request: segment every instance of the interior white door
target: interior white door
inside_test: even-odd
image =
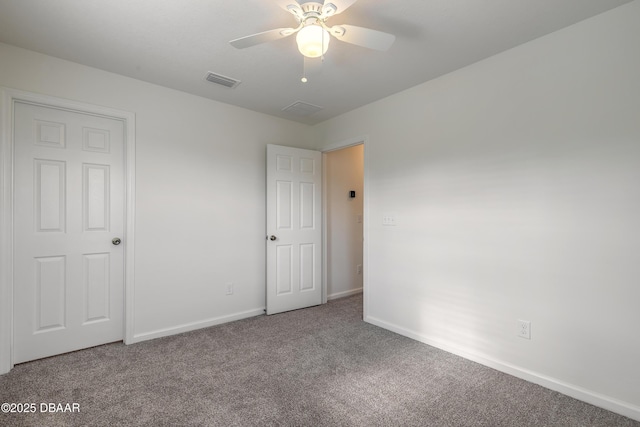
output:
[[[322,205],[322,158],[320,152],[276,145],[267,145],[267,315],[321,304],[322,300]]]
[[[124,125],[121,120],[25,103],[16,102],[14,108],[14,210],[14,364],[123,339],[124,251],[116,239],[124,237]]]

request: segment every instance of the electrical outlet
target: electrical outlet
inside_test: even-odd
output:
[[[362,274],[362,266],[363,265],[359,264],[356,269],[357,270],[357,274]]]
[[[518,320],[518,336],[525,339],[531,339],[531,323],[530,321],[522,320]]]
[[[226,283],[226,295],[233,295],[234,291],[233,283],[229,282],[230,283]]]

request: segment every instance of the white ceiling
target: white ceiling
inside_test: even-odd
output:
[[[631,1],[627,0],[360,0],[343,13],[329,19],[328,24],[352,24],[395,34],[398,39],[388,52],[378,52],[332,39],[323,64],[309,63],[308,83],[301,83],[304,61],[296,46],[295,36],[242,50],[235,49],[227,41],[274,28],[296,26],[293,16],[280,8],[274,0],[0,0],[0,41],[9,44],[249,109],[309,124],[314,124],[413,86]],[[297,100],[323,107],[321,111],[306,117],[298,117],[281,110]],[[204,78],[208,70],[243,81],[237,88],[231,89],[206,82]]]

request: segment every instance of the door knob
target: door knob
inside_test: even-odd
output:
[[[272,241],[274,241],[278,238],[274,235],[272,235],[268,238]]]
[[[112,240],[112,244],[117,246],[118,245],[121,243],[121,239],[119,238],[113,238]]]

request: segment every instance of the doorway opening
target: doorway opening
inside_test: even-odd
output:
[[[359,143],[324,152],[323,157],[325,184],[325,277],[326,300],[330,300],[362,293],[364,286],[365,263],[364,250],[364,198],[365,194],[364,171],[364,144],[361,140]]]

